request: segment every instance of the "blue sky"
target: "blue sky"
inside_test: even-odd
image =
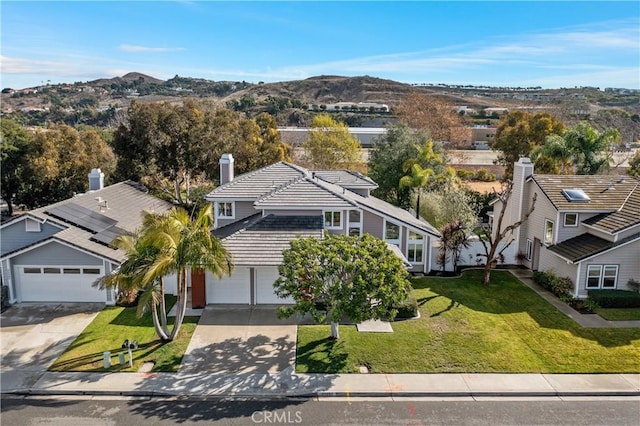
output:
[[[50,83],[85,81],[137,71],[165,80],[176,75],[218,80],[265,82],[295,80],[323,74],[352,76],[367,75],[409,83],[481,84],[495,86],[541,86],[546,88],[584,86],[640,88],[640,1],[505,2],[437,2],[433,1],[395,2],[213,2],[182,1],[40,2],[3,0],[0,4],[1,20],[1,87],[21,88]]]

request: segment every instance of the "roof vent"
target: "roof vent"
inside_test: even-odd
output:
[[[572,189],[564,189],[561,191],[564,197],[570,202],[580,202],[587,203],[591,201],[590,197],[580,188],[576,188]]]

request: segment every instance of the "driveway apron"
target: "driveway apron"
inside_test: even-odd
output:
[[[238,373],[276,373],[294,365],[297,334],[297,327],[295,319],[281,320],[277,318],[275,306],[266,306],[208,305],[204,310],[182,361],[180,372],[217,374]]]

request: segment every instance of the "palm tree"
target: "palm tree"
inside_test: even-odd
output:
[[[580,122],[574,127],[567,131],[564,136],[567,145],[572,152],[577,175],[589,175],[602,173],[609,168],[611,161],[611,155],[610,151],[612,144],[619,139],[619,132],[615,129],[608,129],[601,133],[596,130],[588,122]]]
[[[406,168],[405,172],[410,170],[411,174],[402,177],[399,182],[400,188],[410,188],[416,191],[417,196],[416,209],[416,218],[419,218],[421,189],[425,187],[433,173],[433,169],[423,168],[415,161],[409,168]]]
[[[160,339],[169,341],[174,339],[180,330],[185,315],[187,302],[187,272],[192,269],[203,269],[211,272],[218,277],[230,274],[233,268],[230,255],[219,240],[210,234],[213,223],[212,206],[208,203],[193,220],[183,208],[174,208],[167,215],[145,214],[141,230],[137,235],[119,238],[113,241],[115,246],[126,250],[128,258],[119,268],[102,280],[102,285],[121,285],[144,290],[139,306],[139,314],[150,308],[153,314],[154,326]],[[175,273],[177,277],[177,285],[176,318],[172,329],[169,333],[166,321],[166,310],[164,304],[164,290],[163,277]],[[160,306],[160,319],[157,311]]]

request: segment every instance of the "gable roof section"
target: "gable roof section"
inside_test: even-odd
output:
[[[590,211],[613,212],[621,208],[631,193],[638,184],[637,180],[627,177],[621,181],[618,177],[599,175],[538,175],[534,174],[531,178],[539,187],[557,210],[566,211]],[[591,200],[587,202],[570,202],[562,193],[562,189],[577,189],[582,189]]]
[[[638,239],[640,239],[640,233],[635,234],[616,242],[612,242],[587,233],[585,233],[557,244],[548,247],[549,250],[567,260],[574,263],[578,263],[599,254]]]
[[[346,170],[321,170],[311,172],[314,176],[327,182],[335,184],[348,189],[369,189],[373,190],[379,187],[372,179],[357,172]]]
[[[312,179],[306,178],[302,178],[282,187],[274,190],[264,196],[254,203],[254,207],[262,209],[273,208],[286,208],[290,207],[299,208],[313,208],[318,209],[335,208],[339,209],[355,207],[355,203],[339,193],[347,190],[341,190],[335,191],[336,187],[331,189],[321,185]]]
[[[270,192],[274,189],[303,177],[307,174],[306,170],[286,162],[281,161],[254,171],[235,177],[232,181],[220,186],[209,193],[205,198],[211,201],[215,199],[234,198],[251,198],[256,199]]]
[[[234,264],[244,266],[273,266],[280,265],[283,260],[282,250],[290,248],[290,241],[302,237],[323,238],[323,220],[321,216],[279,216],[269,215],[254,222],[250,222],[245,226],[222,240],[223,244],[232,255]]]
[[[627,229],[640,224],[640,182],[635,187],[624,202],[620,209],[612,213],[606,213],[595,216],[588,219],[583,222],[584,224],[592,227],[612,234],[623,231]]]

